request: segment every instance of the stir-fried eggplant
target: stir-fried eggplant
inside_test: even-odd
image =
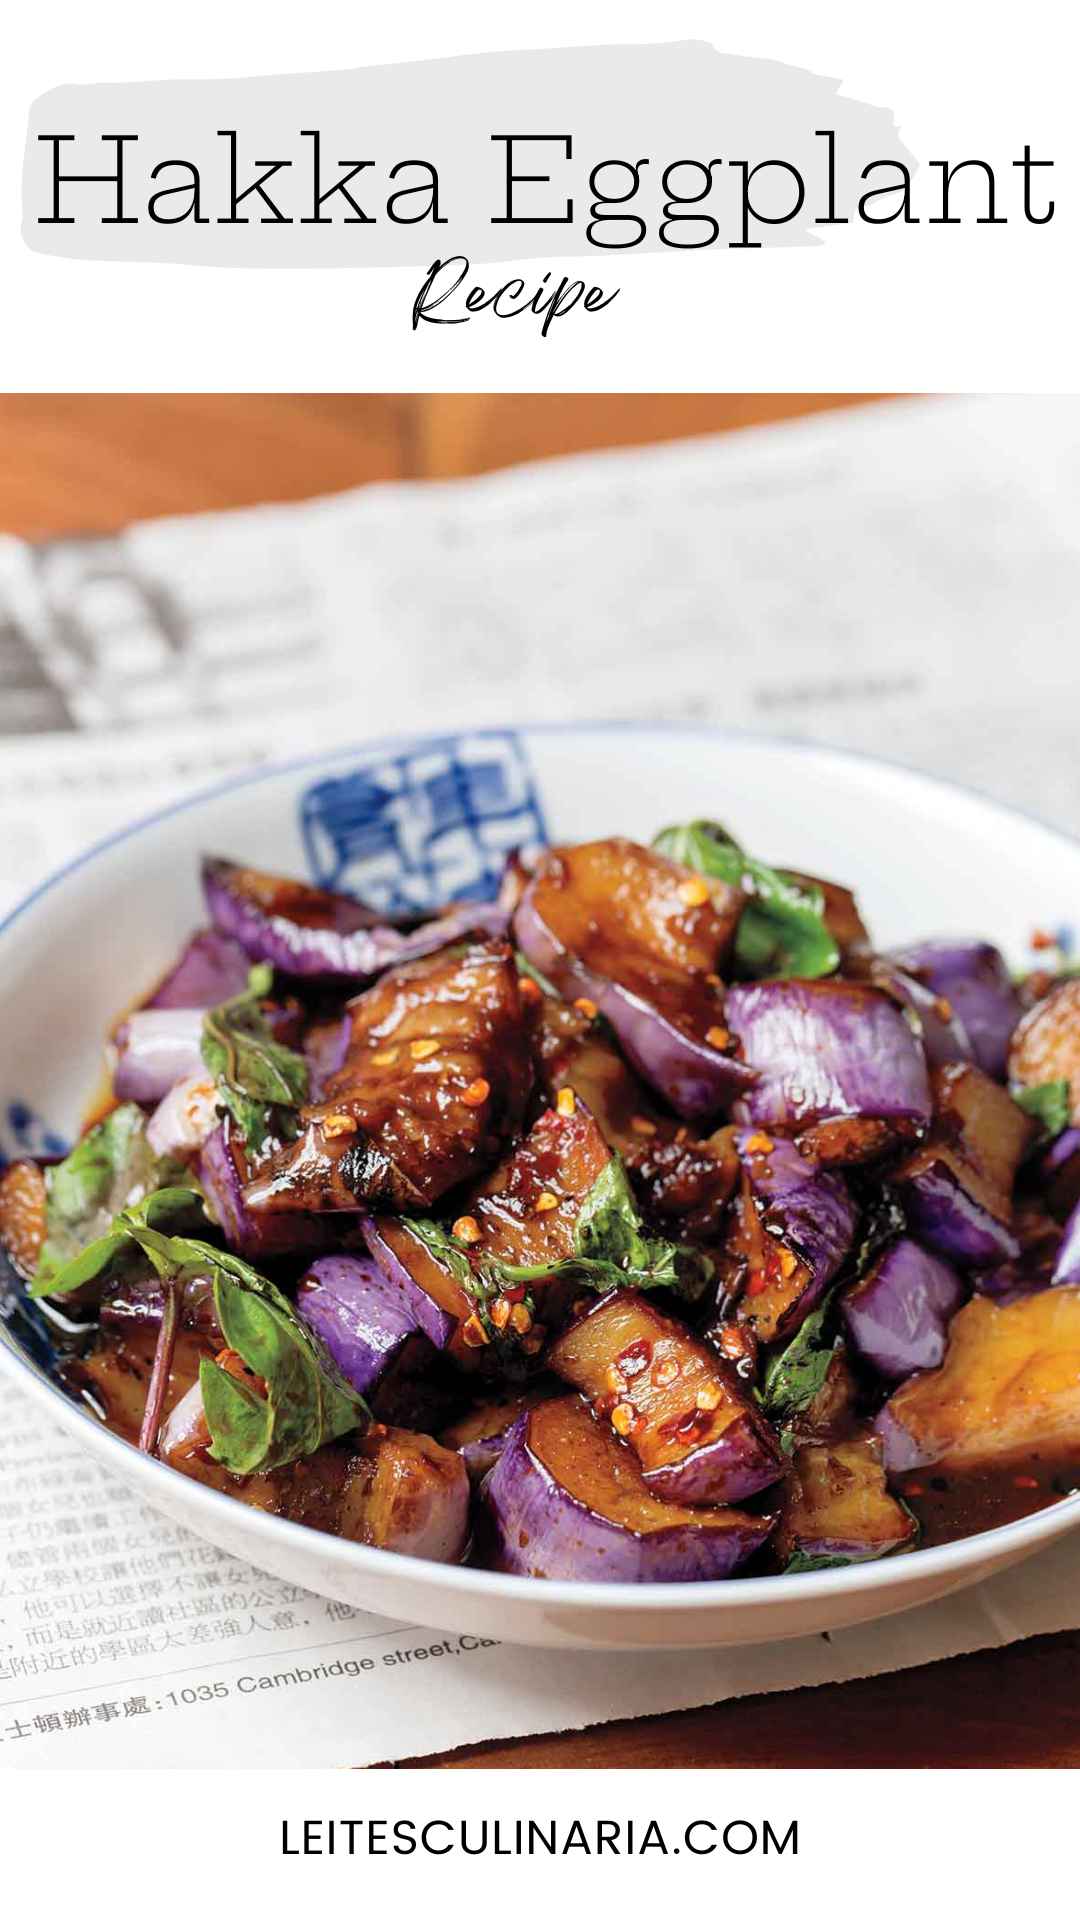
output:
[[[791,1335],[822,1298],[852,1247],[857,1214],[849,1189],[840,1173],[821,1170],[806,1160],[792,1141],[757,1130],[739,1129],[734,1137],[742,1168],[742,1180],[722,1269],[722,1289],[737,1299],[736,1313],[762,1341],[771,1342]]]
[[[784,1487],[778,1528],[771,1548],[783,1570],[791,1572],[875,1559],[911,1544],[917,1531],[915,1521],[888,1490],[880,1442],[871,1435],[843,1441],[798,1445],[793,1454],[791,1474]]]
[[[913,1373],[940,1365],[946,1351],[950,1321],[966,1298],[966,1286],[955,1268],[931,1254],[908,1236],[902,1235],[889,1242],[841,1297],[841,1311],[846,1333],[854,1351],[884,1378],[892,1381],[903,1380]]]
[[[566,1087],[586,1101],[610,1147],[621,1155],[645,1211],[658,1227],[673,1221],[684,1238],[706,1243],[717,1238],[739,1171],[729,1128],[702,1139],[658,1104],[596,1022],[564,1002],[540,995],[537,1012],[540,1071],[553,1096]]]
[[[972,1299],[953,1319],[944,1365],[934,1371],[918,1374],[898,1389],[878,1417],[877,1428],[884,1441],[886,1466],[893,1472],[940,1462],[973,1464],[1003,1458],[1019,1462],[1028,1454],[1075,1453],[1080,1443],[1080,1288],[1066,1286],[1044,1290],[1002,1306],[981,1295]]]
[[[622,1291],[603,1299],[578,1318],[555,1341],[547,1355],[549,1368],[584,1394],[596,1414],[629,1444],[641,1464],[644,1484],[661,1497],[683,1505],[724,1504],[744,1500],[779,1478],[784,1469],[776,1436],[731,1367],[679,1323],[662,1314],[643,1295]]]
[[[208,1452],[210,1437],[197,1384],[174,1410],[162,1441],[162,1457],[178,1470],[229,1493],[249,1506],[353,1541],[415,1557],[454,1563],[463,1557],[469,1538],[469,1481],[461,1458],[423,1433],[373,1423],[352,1445],[338,1442],[314,1455],[301,1475],[285,1468],[237,1481],[215,1465]]]
[[[32,1160],[16,1160],[0,1173],[0,1241],[18,1272],[25,1280],[31,1278],[35,1272],[46,1236],[46,1214],[47,1198],[44,1171]]]
[[[509,858],[497,903],[453,903],[424,919],[385,920],[354,898],[213,859],[203,869],[211,920],[109,1039],[115,1103],[55,1165],[23,1159],[0,1173],[0,1260],[5,1294],[71,1341],[67,1383],[115,1432],[229,1497],[363,1544],[538,1577],[675,1582],[802,1570],[910,1549],[930,1500],[949,1507],[925,1537],[954,1537],[1016,1511],[999,1488],[1024,1486],[1027,1512],[1072,1485],[1059,1461],[1080,1462],[1080,983],[1047,975],[1017,996],[996,948],[970,940],[877,952],[849,889],[755,859],[713,820],[663,830],[652,849],[619,837]]]
[[[930,1119],[931,1103],[925,1055],[903,1013],[889,995],[859,982],[833,979],[807,981],[786,979],[735,986],[726,997],[727,1023],[740,1043],[743,1058],[757,1077],[739,1103],[738,1115],[756,1127],[804,1130],[854,1120],[883,1122],[895,1141],[915,1136]]]
[[[460,1453],[472,1481],[478,1485],[495,1464],[502,1452],[511,1431],[521,1414],[560,1391],[559,1382],[537,1381],[509,1398],[481,1400],[439,1434],[440,1443]]]
[[[1080,1128],[1080,978],[1072,977],[1055,986],[1026,1013],[1013,1032],[1008,1061],[1009,1081],[1018,1089],[1030,1089],[1056,1082],[1065,1082],[1072,1124]]]
[[[527,958],[571,1000],[604,1014],[635,1070],[686,1120],[707,1120],[726,1107],[753,1077],[733,1056],[724,1014],[721,977],[745,898],[735,888],[690,872],[662,855],[618,838],[573,848],[561,847],[544,855],[515,915],[513,930]]]
[[[891,957],[942,1002],[941,1015],[959,1022],[975,1063],[995,1079],[1003,1077],[1011,1037],[1021,1012],[1020,1001],[1000,951],[986,942],[928,942],[904,948]]]
[[[487,902],[463,903],[420,925],[381,924],[378,914],[354,898],[218,859],[203,861],[203,885],[209,909],[218,931],[234,939],[253,960],[266,962],[289,977],[359,983],[392,966],[416,960],[472,933],[504,934],[506,913]]]
[[[245,1197],[251,1211],[359,1210],[373,1204],[412,1208],[428,1206],[493,1158],[519,1125],[529,1087],[530,1068],[516,974],[509,947],[496,942],[451,949],[390,973],[351,1004],[350,1036],[342,1066],[325,1081],[319,1102],[301,1109],[301,1133],[248,1186]]]
[[[634,1454],[593,1418],[578,1397],[547,1401],[520,1416],[482,1489],[484,1564],[505,1571],[552,1579],[616,1581],[683,1581],[727,1577],[760,1546],[771,1530],[771,1519],[725,1506],[680,1507],[657,1497],[646,1485]]]
[[[981,1267],[1016,1257],[1019,1249],[1011,1224],[1013,1183],[1020,1161],[1035,1136],[1035,1126],[1003,1089],[975,1066],[956,1064],[938,1069],[933,1076],[934,1123],[930,1138],[895,1174],[895,1184],[914,1236],[936,1253],[962,1267]]]

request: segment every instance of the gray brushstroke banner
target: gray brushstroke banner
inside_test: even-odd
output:
[[[665,199],[700,195],[710,176],[684,164],[662,189],[663,171],[677,162],[716,162],[707,198],[674,213],[710,215],[719,223],[718,247],[739,240],[745,191],[762,218],[783,219],[797,197],[794,173],[774,164],[745,184],[745,167],[783,159],[805,182],[805,204],[786,225],[755,224],[749,237],[764,246],[809,245],[831,230],[820,217],[852,215],[862,190],[861,169],[874,161],[910,164],[890,110],[843,96],[839,81],[781,63],[725,54],[701,41],[488,54],[308,75],[67,86],[46,93],[31,105],[23,177],[23,238],[32,250],[70,258],[224,266],[374,267],[427,265],[436,253],[488,260],[590,255],[595,261],[673,249],[658,237]],[[422,159],[438,169],[440,222],[397,223],[386,215],[388,195],[429,179],[414,163]],[[119,135],[135,136],[123,142],[123,224],[115,222],[118,192],[107,183],[62,184],[58,210],[71,224],[51,224],[56,175],[111,175],[116,171]],[[515,135],[514,171],[551,177],[515,186],[514,212],[533,222],[505,224],[507,135]],[[607,166],[590,193],[589,174],[600,162],[645,162],[633,197],[614,205],[634,184],[626,167]],[[702,240],[711,231],[704,221],[668,228],[677,243]],[[359,215],[340,192],[314,201],[359,162],[369,162],[347,184]],[[424,190],[394,204],[401,219],[429,204]],[[829,145],[821,130],[835,134],[833,202],[828,204]],[[632,249],[614,247],[637,232],[634,215],[647,222],[647,233]],[[266,199],[254,190],[236,204],[231,173],[239,194],[264,175]],[[176,218],[193,204],[197,168],[201,220]],[[591,241],[586,230],[597,197],[606,199]],[[153,194],[160,222],[147,216]]]

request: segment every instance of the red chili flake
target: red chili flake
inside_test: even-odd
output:
[[[1041,951],[1056,947],[1057,941],[1053,934],[1041,928],[1035,928],[1031,934],[1029,944],[1032,950]]]
[[[746,1286],[746,1294],[751,1297],[758,1295],[766,1289],[768,1282],[768,1278],[765,1271],[759,1268],[752,1272]]]
[[[909,1483],[904,1489],[905,1495],[909,1495],[915,1497],[919,1497],[925,1494],[926,1490],[925,1486],[921,1483]]]
[[[643,1337],[633,1342],[616,1358],[615,1365],[624,1379],[634,1378],[648,1367],[652,1356],[652,1343]]]
[[[1020,1489],[1028,1489],[1037,1490],[1039,1486],[1039,1480],[1034,1476],[1023,1474],[1014,1475],[1014,1485]]]

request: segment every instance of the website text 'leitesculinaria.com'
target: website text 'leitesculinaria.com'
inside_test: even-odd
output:
[[[344,1854],[357,1857],[465,1854],[516,1857],[580,1855],[627,1857],[656,1853],[663,1855],[760,1854],[798,1854],[798,1820],[775,1823],[767,1819],[696,1817],[680,1827],[666,1828],[657,1819],[503,1819],[476,1816],[453,1820],[331,1818],[282,1821],[281,1853],[291,1856]]]

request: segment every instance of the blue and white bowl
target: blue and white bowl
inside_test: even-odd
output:
[[[1058,925],[1080,899],[1080,845],[1046,826],[954,786],[854,755],[701,729],[586,726],[412,738],[359,748],[245,777],[131,826],[52,877],[0,925],[0,1154],[58,1151],[74,1134],[101,1072],[102,1037],[115,1015],[158,976],[203,912],[196,872],[203,851],[349,888],[388,908],[427,907],[494,887],[507,848],[619,832],[647,839],[664,823],[704,815],[719,818],[761,855],[853,884],[880,945],[936,934],[985,933],[1020,963],[1033,926]],[[137,1453],[64,1395],[53,1375],[52,1327],[42,1311],[0,1296],[0,1373],[38,1403],[146,1499],[221,1547],[305,1588],[399,1619],[525,1643],[605,1648],[733,1645],[835,1629],[927,1602],[1021,1559],[1080,1523],[1080,1498],[970,1539],[877,1564],[776,1579],[643,1587],[534,1581],[417,1561],[349,1543],[249,1509]]]

